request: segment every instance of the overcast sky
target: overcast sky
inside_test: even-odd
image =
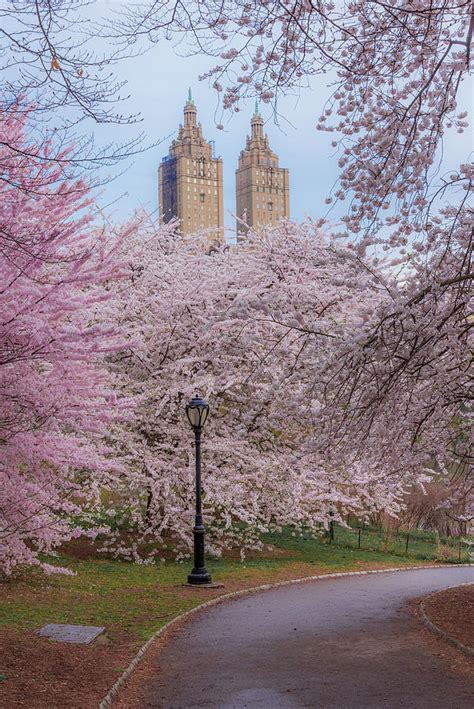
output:
[[[132,164],[127,163],[108,169],[112,177],[121,169],[127,168],[124,174],[105,185],[100,199],[103,205],[114,203],[110,210],[117,219],[123,219],[141,205],[154,213],[158,208],[158,166],[178,128],[189,86],[191,86],[205,138],[215,141],[216,153],[223,158],[225,222],[228,228],[227,238],[232,239],[235,204],[235,172],[239,153],[244,145],[254,107],[254,101],[242,104],[240,114],[216,114],[216,93],[197,77],[212,66],[212,59],[205,56],[186,57],[183,49],[174,50],[172,42],[163,41],[142,56],[123,61],[116,69],[118,77],[128,80],[127,92],[132,98],[121,106],[121,112],[141,113],[141,123],[134,126],[89,126],[99,142],[125,140],[143,130],[149,143],[162,142],[156,147],[135,157]],[[317,218],[327,214],[324,201],[337,177],[337,158],[331,145],[334,135],[316,131],[315,123],[329,95],[329,75],[314,78],[310,88],[302,89],[300,95],[282,98],[279,105],[279,125],[275,124],[270,105],[261,105],[271,148],[279,155],[281,166],[289,168],[291,218],[300,220],[307,216]],[[467,158],[469,135],[459,136],[454,133],[445,140],[446,170]],[[462,92],[469,103],[473,100],[466,82]],[[215,128],[222,120],[224,131]],[[98,3],[102,8],[113,3]]]
[[[121,112],[140,112],[142,121],[136,126],[90,126],[99,142],[110,140],[121,141],[143,130],[149,143],[162,142],[157,146],[135,157],[123,175],[104,186],[101,201],[106,204],[118,199],[112,210],[116,217],[121,219],[131,213],[138,206],[143,206],[152,212],[158,208],[158,191],[157,176],[158,166],[183,120],[183,109],[190,85],[206,139],[215,141],[216,154],[223,158],[224,174],[224,199],[225,221],[231,232],[234,228],[235,192],[235,171],[240,150],[244,147],[246,136],[250,131],[250,121],[254,108],[254,101],[242,104],[240,114],[216,114],[217,94],[203,81],[199,81],[197,77],[208,69],[213,59],[206,57],[186,57],[178,55],[170,43],[163,42],[144,55],[123,61],[117,68],[117,74],[128,81],[127,91],[132,98],[121,106]],[[261,113],[265,121],[271,147],[280,157],[280,166],[290,168],[290,216],[298,221],[308,215],[317,218],[325,212],[324,199],[337,176],[337,162],[330,144],[332,137],[315,130],[315,119],[321,111],[328,93],[322,80],[319,89],[304,89],[299,96],[288,96],[280,101],[278,126],[270,106],[261,105]],[[120,168],[115,166],[108,171],[112,177]],[[225,130],[218,130],[215,125],[222,121]]]

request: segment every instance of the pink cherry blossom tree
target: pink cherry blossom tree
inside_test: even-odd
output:
[[[148,4],[145,11],[131,9],[124,18],[121,30],[136,38],[139,33],[156,42],[164,32],[188,35],[216,61],[205,77],[211,81],[226,110],[237,110],[242,97],[256,96],[276,108],[279,94],[304,88],[310,77],[327,74],[330,85],[326,105],[316,121],[316,129],[331,133],[339,161],[340,179],[327,199],[329,220],[335,204],[342,215],[341,235],[358,256],[389,257],[399,277],[377,314],[338,354],[339,367],[332,371],[325,389],[321,425],[327,426],[329,451],[345,450],[348,457],[364,455],[375,468],[385,461],[392,469],[440,469],[448,475],[469,475],[473,461],[467,441],[472,420],[469,405],[469,334],[473,324],[469,301],[472,285],[472,209],[470,202],[474,169],[467,158],[448,168],[442,141],[449,134],[461,140],[468,125],[466,108],[462,103],[462,86],[470,70],[474,20],[472,4],[464,0],[431,4],[409,0],[336,3],[331,1],[287,3],[279,0],[223,2],[209,1],[189,6],[174,1]]]
[[[185,554],[191,547],[193,484],[192,436],[184,412],[185,404],[197,391],[209,399],[212,411],[204,433],[204,502],[212,552],[217,553],[232,544],[244,549],[258,544],[260,532],[285,524],[315,528],[327,524],[330,510],[338,520],[350,513],[365,518],[382,510],[397,514],[405,487],[425,478],[422,468],[394,466],[392,458],[384,464],[377,447],[359,450],[347,446],[333,426],[342,421],[343,403],[335,411],[328,397],[340,364],[340,355],[358,348],[357,339],[383,306],[391,303],[390,288],[397,288],[393,277],[353,253],[342,241],[324,237],[311,223],[264,229],[234,247],[210,247],[204,234],[183,240],[171,225],[157,229],[145,225],[130,238],[130,281],[116,284],[117,299],[110,302],[102,315],[129,331],[133,345],[108,359],[121,395],[140,399],[134,424],[115,429],[114,444],[128,473],[119,475],[115,486],[121,505],[131,508],[132,535],[118,534],[107,541],[120,555],[137,559],[144,553],[153,556],[167,545]],[[148,548],[146,543],[159,541],[158,547]]]
[[[104,355],[121,345],[116,324],[100,324],[94,317],[95,308],[106,303],[109,296],[107,285],[121,275],[122,267],[119,255],[123,236],[115,238],[94,225],[94,204],[83,181],[65,182],[62,168],[55,160],[49,161],[48,146],[37,144],[28,138],[27,112],[21,108],[0,115],[1,132],[0,157],[2,168],[0,179],[0,416],[0,569],[9,575],[16,566],[39,563],[38,553],[51,551],[62,541],[80,533],[73,516],[98,503],[100,488],[106,485],[111,465],[102,441],[108,422],[113,421],[123,406],[118,404],[107,373],[100,363]],[[41,564],[45,570],[52,570],[48,564]],[[61,158],[67,160],[66,149]]]

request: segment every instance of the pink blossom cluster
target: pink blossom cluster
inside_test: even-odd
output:
[[[135,258],[129,287],[117,286],[118,301],[109,303],[108,318],[129,331],[135,344],[109,362],[121,396],[140,398],[134,425],[115,429],[116,447],[129,473],[119,477],[115,488],[133,511],[134,543],[124,544],[123,535],[110,536],[105,546],[128,559],[141,559],[147,542],[154,541],[185,554],[190,551],[193,501],[193,436],[184,414],[185,403],[197,392],[207,397],[212,410],[203,437],[205,515],[213,554],[233,545],[243,550],[258,545],[260,532],[287,524],[315,529],[328,524],[329,510],[342,522],[349,513],[365,520],[383,511],[398,515],[406,490],[425,481],[442,466],[451,470],[466,460],[469,423],[462,402],[468,375],[466,303],[445,270],[430,290],[420,287],[420,273],[401,283],[392,272],[354,254],[345,242],[322,235],[312,224],[287,224],[254,233],[236,247],[211,247],[205,234],[182,240],[173,227],[139,229],[133,239]],[[155,547],[146,559],[161,553]],[[460,267],[452,255],[454,273]],[[458,315],[448,320],[454,307]]]
[[[381,290],[376,278],[344,247],[326,240],[309,224],[298,226],[289,224],[254,235],[238,247],[210,249],[206,234],[183,240],[172,227],[139,229],[133,240],[135,256],[129,284],[117,284],[117,301],[110,301],[102,314],[130,333],[134,345],[110,359],[120,396],[140,398],[134,425],[115,428],[116,448],[129,473],[118,477],[115,489],[133,512],[133,527],[141,532],[128,547],[120,534],[105,543],[125,558],[136,559],[147,540],[188,553],[192,545],[191,524],[194,491],[193,436],[184,414],[185,404],[197,391],[208,398],[212,411],[203,435],[204,503],[211,552],[218,553],[232,544],[244,549],[259,544],[259,532],[284,524],[318,526],[327,522],[329,506],[338,503],[341,515],[350,511],[365,514],[382,507],[397,510],[394,490],[380,470],[373,474],[358,467],[354,480],[350,468],[344,470],[320,457],[312,441],[319,438],[318,412],[322,396],[316,374],[327,366],[339,341],[373,311]],[[368,501],[367,492],[358,490],[368,478],[379,492]],[[153,548],[151,556],[161,553]]]
[[[95,308],[110,298],[105,285],[121,275],[122,267],[118,258],[120,239],[111,238],[93,226],[90,214],[92,204],[84,182],[65,179],[60,162],[67,162],[67,150],[51,163],[47,143],[40,148],[25,136],[27,113],[19,106],[0,114],[1,135],[0,152],[2,171],[0,182],[0,449],[0,569],[9,574],[18,565],[39,563],[38,554],[50,552],[60,541],[82,533],[74,523],[74,516],[83,508],[98,502],[102,478],[106,479],[109,469],[103,437],[118,408],[108,373],[101,364],[104,354],[121,346],[115,323],[99,323],[94,317]]]

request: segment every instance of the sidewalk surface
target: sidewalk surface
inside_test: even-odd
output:
[[[155,662],[154,673],[141,706],[174,709],[201,707],[221,709],[315,707],[326,709],[364,708],[471,709],[474,705],[474,686],[471,673],[456,671],[442,647],[433,647],[406,606],[409,600],[449,586],[474,581],[474,568],[441,568],[314,581],[256,594],[206,610],[170,634]]]

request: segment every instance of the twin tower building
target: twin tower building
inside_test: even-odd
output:
[[[208,229],[220,240],[224,240],[223,169],[222,159],[214,156],[214,141],[206,141],[203,136],[201,124],[197,122],[197,110],[190,91],[184,109],[184,125],[180,125],[178,137],[172,141],[168,155],[162,159],[159,169],[159,200],[161,221],[165,223],[176,217],[179,221],[179,229],[182,234],[190,234],[201,228]],[[245,149],[241,151],[236,176],[236,201],[237,233],[238,237],[246,234],[249,228],[268,224],[273,225],[283,218],[288,218],[290,213],[289,200],[289,169],[279,167],[278,156],[270,149],[268,139],[263,130],[263,121],[257,104],[251,122],[251,136],[247,136]]]

